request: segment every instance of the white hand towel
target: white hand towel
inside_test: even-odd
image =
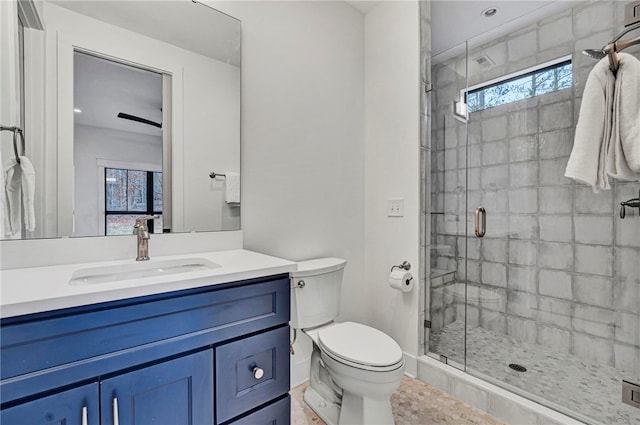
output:
[[[233,172],[226,172],[225,191],[225,199],[226,203],[231,205],[236,206],[240,204],[240,174]]]
[[[635,181],[640,181],[640,62],[634,57],[625,53],[618,53],[620,63],[616,78],[614,96],[613,122],[611,139],[608,146],[606,171],[611,176],[619,179]]]
[[[585,183],[593,187],[594,192],[610,188],[607,176],[605,172],[607,151],[611,134],[615,77],[609,68],[609,58],[604,58],[598,62],[590,73],[585,86],[578,123],[576,128],[573,148],[565,172],[565,176]]]
[[[22,193],[25,229],[32,232],[35,228],[35,212],[34,208],[35,194],[35,171],[31,162],[26,156],[20,156],[20,163],[13,157],[9,158],[5,163],[3,167],[5,183],[5,229],[6,235],[10,236],[15,234],[19,231],[21,211],[20,204],[20,198]]]

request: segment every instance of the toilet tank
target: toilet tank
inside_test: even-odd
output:
[[[298,329],[315,327],[329,322],[335,319],[340,311],[341,284],[346,261],[338,258],[321,258],[299,262],[297,271],[290,273],[291,308],[291,327]]]

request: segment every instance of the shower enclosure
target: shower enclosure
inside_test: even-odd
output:
[[[584,49],[602,47],[624,28],[625,1],[571,3],[573,7],[482,45],[467,43],[464,53],[433,65],[432,72],[430,165],[424,165],[430,178],[431,197],[425,208],[430,220],[430,277],[427,281],[425,353],[453,366],[587,423],[615,425],[640,425],[640,410],[622,402],[623,382],[640,384],[640,210],[626,207],[624,219],[620,215],[621,202],[639,197],[640,183],[611,180],[612,190],[595,193],[589,187],[563,177],[571,150],[585,83],[596,61],[580,53]],[[640,58],[638,46],[625,51]]]

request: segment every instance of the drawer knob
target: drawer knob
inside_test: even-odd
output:
[[[256,366],[257,367],[254,367],[252,371],[253,373],[254,378],[258,380],[262,378],[264,375],[264,371],[263,369]]]

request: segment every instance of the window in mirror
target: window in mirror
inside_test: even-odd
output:
[[[157,172],[141,170],[133,170],[109,168],[105,168],[105,235],[111,235],[132,234],[136,218],[145,215],[156,215],[160,217],[148,223],[149,231],[153,233],[162,233],[162,172]]]

